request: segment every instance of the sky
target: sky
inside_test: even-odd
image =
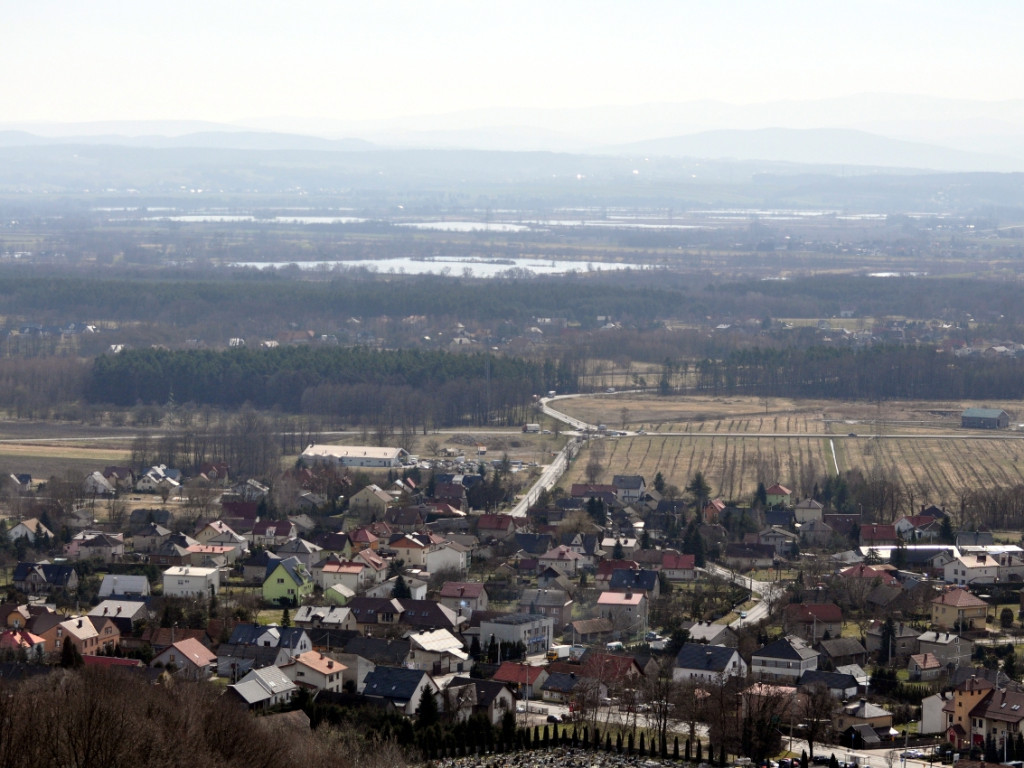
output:
[[[269,2],[262,0],[112,1],[0,0],[3,16],[0,39],[0,123],[166,120],[249,121],[267,117],[356,122],[488,108],[550,109],[714,99],[736,104],[813,99],[883,92],[997,101],[1024,98],[1024,47],[1017,41],[1024,19],[1024,2],[877,0],[790,2],[786,0],[619,0],[416,1],[392,0]]]

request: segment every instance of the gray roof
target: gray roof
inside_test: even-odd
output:
[[[260,669],[252,670],[235,684],[230,686],[247,704],[252,705],[268,700],[273,696],[295,691],[297,687],[277,666],[269,666]]]
[[[773,658],[799,661],[820,655],[812,649],[801,639],[793,636],[786,636],[775,641],[754,652],[753,656],[760,658]]]
[[[839,656],[860,655],[868,653],[863,645],[855,638],[845,637],[841,637],[827,640],[822,640],[819,644],[822,651],[830,657],[834,658]]]
[[[1006,412],[1000,409],[982,408],[969,408],[962,411],[962,416],[969,418],[998,418]]]
[[[737,652],[735,649],[722,646],[705,645],[700,643],[685,643],[680,649],[676,656],[675,667],[683,669],[696,669],[712,671],[721,673],[725,671],[729,663]]]
[[[651,592],[656,588],[658,581],[658,572],[653,570],[615,569],[612,574],[609,584],[609,590],[639,590]]]
[[[377,666],[374,670],[367,674],[364,680],[364,695],[384,698],[400,702],[408,702],[415,696],[423,678],[427,673],[421,670],[415,670],[395,667]]]
[[[819,670],[805,670],[798,681],[797,686],[802,687],[810,686],[818,684],[822,684],[827,688],[831,690],[845,690],[858,687],[858,683],[854,675],[835,672],[831,672]]]

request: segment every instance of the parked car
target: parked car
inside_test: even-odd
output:
[[[556,716],[557,715],[549,714],[545,720],[549,723],[554,723],[556,724],[560,722],[558,717]]]

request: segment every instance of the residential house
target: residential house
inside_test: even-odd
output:
[[[30,518],[19,522],[11,527],[7,532],[7,537],[9,541],[13,542],[23,538],[29,543],[34,545],[40,537],[48,541],[54,541],[54,535],[52,531],[35,518]]]
[[[899,536],[908,543],[933,542],[937,540],[941,534],[941,519],[927,515],[902,516],[894,525]]]
[[[752,654],[751,673],[757,679],[771,681],[796,683],[805,671],[817,669],[819,656],[803,639],[792,635],[787,635],[765,646]]]
[[[919,635],[917,639],[918,652],[922,654],[929,654],[936,657],[947,667],[959,667],[969,665],[974,652],[974,642],[961,636],[957,633],[938,631],[928,631]]]
[[[507,685],[519,699],[528,700],[539,694],[540,689],[550,674],[545,667],[507,661],[500,664],[498,669],[491,678],[494,681]]]
[[[977,585],[991,585],[999,582],[1000,568],[999,560],[985,553],[965,554],[957,556],[943,567],[943,579],[948,583],[964,586]]]
[[[861,524],[859,530],[859,542],[862,547],[867,547],[896,546],[900,544],[901,540],[894,525],[889,524],[885,524],[867,523],[869,524]]]
[[[719,624],[709,622],[685,622],[680,626],[688,632],[689,640],[693,642],[737,648],[739,640],[737,633],[727,624]]]
[[[835,638],[822,640],[818,645],[821,655],[821,663],[824,668],[833,669],[852,664],[863,665],[867,663],[868,652],[865,648],[856,638],[848,637],[833,637]]]
[[[108,534],[97,531],[82,531],[74,536],[64,548],[65,557],[71,560],[88,559],[94,559],[106,563],[118,562],[124,558],[124,542],[122,534]]]
[[[150,620],[150,612],[145,602],[139,601],[112,599],[106,599],[90,610],[88,616],[92,619],[107,618],[112,620],[118,628],[121,635],[131,635],[137,626]]]
[[[795,504],[794,509],[795,518],[797,523],[802,525],[812,521],[821,522],[824,511],[824,504],[811,498],[807,498]]]
[[[749,544],[734,542],[726,545],[723,558],[726,565],[731,568],[744,570],[751,569],[760,569],[771,568],[774,564],[776,555],[775,550],[771,545]]]
[[[84,480],[82,486],[83,493],[87,497],[111,497],[115,495],[116,491],[115,485],[108,480],[98,469],[87,476]]]
[[[207,599],[217,594],[220,589],[220,570],[216,568],[209,568],[190,566],[173,566],[164,571],[162,578],[164,597],[198,598]]]
[[[99,598],[132,597],[148,597],[151,593],[150,584],[146,576],[142,575],[118,574],[108,574],[103,577],[98,594]]]
[[[134,551],[144,553],[150,553],[156,551],[172,534],[171,530],[155,523],[150,523],[133,535],[133,545]]]
[[[652,599],[656,599],[660,594],[660,585],[659,574],[656,570],[633,569],[618,569],[613,572],[609,581],[608,590],[618,592],[644,592]]]
[[[517,610],[521,613],[538,614],[550,617],[554,627],[561,629],[571,622],[574,602],[566,591],[559,589],[524,589],[519,601]]]
[[[390,702],[400,711],[409,716],[415,716],[424,695],[437,697],[439,711],[443,711],[443,699],[439,687],[430,674],[422,670],[378,666],[364,679],[363,696]]]
[[[574,701],[588,699],[598,701],[608,698],[608,688],[606,682],[599,679],[587,678],[566,672],[552,672],[540,688],[542,700],[551,703],[572,705]]]
[[[783,506],[790,506],[792,502],[792,491],[788,488],[780,484],[776,483],[766,489],[766,502],[768,507]]]
[[[251,709],[265,710],[288,703],[298,688],[292,680],[279,668],[275,666],[269,666],[250,670],[244,677],[227,687]]]
[[[279,561],[274,569],[263,582],[262,592],[264,601],[278,604],[297,605],[307,597],[313,593],[314,583],[313,579],[305,565],[295,557],[290,557]]]
[[[485,514],[477,517],[477,532],[482,541],[488,538],[507,541],[514,537],[516,530],[515,518],[510,515],[500,514]]]
[[[317,651],[312,650],[293,656],[290,662],[281,667],[281,671],[297,686],[317,691],[341,691],[344,682],[343,677],[345,666],[332,658]]]
[[[336,585],[342,586],[357,593],[368,585],[372,580],[372,573],[365,562],[361,561],[345,562],[331,556],[314,565],[311,571],[315,583],[325,590]]]
[[[192,546],[198,546],[194,539],[183,534],[173,534],[163,542],[156,551],[152,552],[149,559],[151,564],[159,566],[173,566],[192,565],[193,555],[188,548]]]
[[[470,714],[484,713],[491,725],[499,725],[506,712],[515,712],[515,695],[509,686],[499,681],[491,680],[482,680],[466,677],[455,677],[450,681],[446,691],[446,711],[458,711],[459,707],[451,697],[447,697],[447,691],[462,689],[467,686],[472,686],[476,689],[472,698],[474,703]]]
[[[834,603],[793,603],[786,606],[783,613],[783,627],[785,632],[798,636],[812,643],[816,643],[824,637],[837,638],[842,634],[843,618],[841,609]]]
[[[361,515],[364,520],[370,517],[382,517],[390,506],[394,503],[394,499],[384,490],[375,484],[370,484],[352,496],[349,502],[349,508],[351,512]]]
[[[445,629],[423,630],[410,633],[408,637],[410,648],[405,663],[405,667],[429,671],[435,675],[449,674],[454,671],[461,672],[469,670],[469,655],[465,650],[461,639]]]
[[[59,657],[63,650],[64,643],[69,642],[83,655],[98,653],[101,647],[101,638],[90,618],[83,616],[72,616],[71,618],[51,624],[47,629],[40,631],[35,627],[30,630],[44,639],[46,649]]]
[[[296,609],[292,621],[296,626],[309,629],[316,628],[323,628],[343,630],[357,630],[357,624],[351,611],[348,607],[303,605]]]
[[[112,617],[95,616],[89,615],[88,617],[96,630],[98,646],[93,653],[109,654],[113,654],[120,641],[121,631],[119,626]]]
[[[260,520],[256,522],[248,535],[250,541],[254,547],[261,547],[269,549],[276,549],[297,536],[297,528],[294,523],[286,519],[281,520]]]
[[[614,633],[614,626],[608,618],[595,618],[591,619],[571,621],[569,629],[565,632],[564,639],[574,644],[579,643],[586,644],[603,643],[611,640]]]
[[[546,552],[538,558],[538,570],[550,567],[567,576],[574,577],[578,575],[581,562],[585,558],[568,547],[561,545]]]
[[[986,623],[988,604],[984,601],[962,588],[954,588],[943,593],[931,602],[931,624],[944,630],[984,628]]]
[[[828,546],[835,538],[837,534],[834,529],[825,522],[821,520],[810,520],[800,525],[799,533],[801,541],[804,546],[815,547],[819,548]]]
[[[188,680],[206,680],[214,676],[217,670],[217,654],[198,641],[190,637],[173,643],[167,648],[156,655],[150,663],[151,667],[164,668],[173,674]]]
[[[907,666],[910,682],[922,682],[936,680],[943,676],[946,671],[946,666],[939,658],[930,653],[924,653],[911,655]]]
[[[243,562],[242,569],[243,579],[247,584],[262,583],[280,560],[275,554],[265,549],[261,549],[253,555]]]
[[[648,620],[649,602],[647,595],[642,592],[613,592],[609,590],[601,593],[598,598],[596,606],[599,615],[609,619],[618,633],[624,638],[636,635],[642,635],[646,632]]]
[[[838,733],[842,733],[851,727],[860,726],[867,726],[872,729],[885,729],[888,736],[887,730],[892,728],[893,720],[893,715],[886,710],[862,698],[856,701],[847,703],[836,714],[833,721],[833,728]]]
[[[729,677],[745,678],[747,674],[747,665],[735,648],[687,642],[683,644],[676,656],[673,668],[673,681],[678,682],[708,682],[719,684]]]
[[[29,595],[46,594],[63,591],[71,593],[77,591],[79,579],[76,572],[72,566],[61,564],[55,564],[44,561],[39,563],[19,562],[13,573],[12,580],[16,589]]]
[[[859,684],[854,676],[844,673],[819,670],[806,670],[797,681],[797,689],[802,691],[816,687],[823,687],[828,690],[833,697],[841,701],[848,700],[856,696],[859,690]]]
[[[646,483],[644,478],[639,475],[615,475],[612,482],[617,498],[625,505],[632,504],[639,501],[646,492]]]
[[[758,544],[771,546],[776,556],[786,557],[790,556],[798,544],[799,538],[797,534],[778,526],[772,526],[763,530],[758,533]]]
[[[275,548],[274,553],[283,560],[293,557],[303,564],[307,570],[311,569],[314,564],[322,559],[322,547],[300,538],[296,537]]]
[[[895,659],[906,659],[912,654],[918,652],[918,638],[921,633],[908,624],[901,622],[894,622],[890,652]],[[884,627],[884,621],[872,621],[865,632],[865,647],[867,652],[873,654],[881,650]]]
[[[690,554],[682,554],[672,551],[663,551],[662,556],[661,571],[668,581],[694,581],[697,575],[695,563],[695,556]]]
[[[475,611],[488,609],[488,594],[484,585],[478,582],[460,582],[448,581],[443,584],[439,596],[440,603],[459,614],[469,619]]]
[[[480,622],[480,641],[483,646],[493,638],[495,642],[511,644],[522,643],[528,654],[544,653],[552,643],[553,623],[550,617],[534,614],[516,613],[500,615]]]

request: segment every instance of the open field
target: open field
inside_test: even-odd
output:
[[[109,465],[126,463],[130,457],[130,452],[105,445],[101,447],[90,447],[79,444],[0,443],[0,471],[6,473],[29,473],[37,480],[44,480],[50,477],[64,477],[66,473],[71,472],[84,477],[91,472]]]
[[[716,495],[737,501],[752,496],[759,480],[786,484],[800,495],[808,495],[815,480],[838,469],[894,472],[917,498],[935,503],[953,505],[964,488],[1024,486],[1024,440],[1014,431],[991,432],[959,429],[959,403],[897,403],[869,404],[771,400],[766,415],[764,402],[751,398],[660,398],[625,395],[610,397],[577,398],[558,402],[572,416],[618,429],[623,425],[622,408],[627,408],[626,429],[647,429],[651,434],[600,439],[604,471],[598,481],[609,482],[613,474],[641,474],[649,480],[660,470],[667,482],[682,488],[697,471],[704,473]],[[590,450],[584,450],[560,484],[565,487],[585,480]],[[1024,411],[1019,402],[998,405],[1011,413]]]
[[[852,432],[863,435],[874,435],[948,433],[960,430],[960,414],[963,409],[979,405],[973,402],[853,402],[773,398],[696,396],[662,397],[643,394],[623,393],[611,396],[601,395],[560,400],[555,406],[569,415],[594,424],[605,423],[611,428],[644,429],[649,432],[717,432],[762,434],[781,433],[822,433],[842,435]],[[1024,403],[1017,401],[1002,403],[986,403],[985,407],[1005,409],[1015,419],[1015,414],[1024,415]],[[965,433],[975,435],[977,430]]]

